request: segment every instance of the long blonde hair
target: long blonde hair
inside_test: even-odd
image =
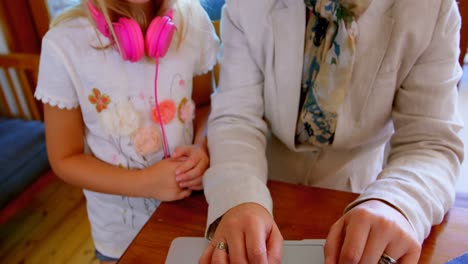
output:
[[[63,22],[69,20],[80,17],[87,17],[96,29],[96,25],[87,7],[87,2],[90,1],[96,8],[100,10],[105,17],[113,38],[117,39],[111,23],[117,21],[119,17],[126,17],[134,19],[139,24],[142,29],[146,29],[149,23],[153,18],[149,19],[141,12],[137,12],[133,9],[129,8],[129,2],[120,0],[81,0],[81,3],[71,8],[53,19],[50,25],[50,28],[54,27]],[[187,0],[164,0],[164,2],[155,15],[163,15],[169,7],[174,6],[179,10],[182,10],[180,2],[183,2]],[[181,20],[178,24],[176,33],[177,47],[179,47],[184,37],[185,32],[184,29],[184,15],[186,16],[188,12],[181,12],[180,19]],[[99,48],[107,48],[108,46]]]

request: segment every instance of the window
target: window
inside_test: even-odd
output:
[[[80,3],[80,0],[47,0],[47,5],[50,15],[51,18],[53,18],[65,10]]]

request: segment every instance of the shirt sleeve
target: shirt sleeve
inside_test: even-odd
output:
[[[358,199],[350,205],[349,209],[362,202],[371,199],[384,200],[391,204],[404,214],[418,234],[418,238],[421,243],[429,235],[432,225],[439,224],[443,219],[445,214],[453,204],[455,191],[455,184],[460,171],[460,165],[463,160],[463,143],[458,134],[463,125],[457,106],[457,83],[462,73],[458,62],[459,52],[459,42],[460,18],[455,1],[442,1],[438,19],[432,35],[432,40],[413,66],[396,95],[392,115],[394,122],[395,132],[391,141],[391,150],[388,163],[378,177],[377,181],[368,186]]]
[[[40,65],[39,69],[38,82],[35,93],[35,98],[45,104],[58,107],[61,109],[70,109],[77,108],[79,104],[78,97],[69,73],[70,65],[65,55],[55,43],[50,39],[46,35],[42,42],[42,48],[40,58]]]
[[[213,24],[208,15],[201,5],[197,3],[193,11],[193,20],[198,32],[199,41],[200,45],[200,56],[197,65],[195,69],[195,75],[202,75],[213,69],[213,68],[217,61],[217,55],[219,47],[219,39],[215,31]]]
[[[204,192],[209,205],[208,210],[207,222],[208,226],[230,209],[244,203],[256,203],[262,206],[271,213],[273,206],[271,196],[266,184],[268,168],[265,152],[267,139],[268,127],[264,117],[264,103],[263,99],[264,81],[262,72],[251,55],[245,31],[241,22],[242,9],[237,0],[227,1],[223,10],[221,30],[222,47],[220,54],[221,74],[218,88],[212,96],[210,117],[208,123],[208,140],[210,155],[210,167],[206,172],[203,178]]]

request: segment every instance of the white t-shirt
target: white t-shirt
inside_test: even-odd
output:
[[[51,29],[43,39],[38,85],[34,96],[43,102],[64,109],[70,109],[80,107],[85,125],[85,139],[89,154],[107,163],[126,168],[139,169],[155,163],[163,158],[163,145],[160,127],[152,111],[155,105],[154,92],[155,60],[146,57],[134,63],[123,60],[117,50],[113,48],[102,49],[96,48],[108,44],[108,40],[95,30],[86,18],[78,18],[63,23]],[[180,23],[184,21],[185,38],[179,47],[175,38],[168,52],[160,61],[157,94],[170,153],[177,146],[192,144],[194,107],[191,97],[193,77],[210,71],[216,62],[216,58],[219,42],[209,17],[197,1],[189,1],[194,4],[184,7],[184,17],[180,20],[180,10],[174,10],[174,22],[179,29]],[[103,254],[109,257],[119,258],[141,228],[160,203],[156,200],[105,194],[84,190],[87,200],[88,214],[92,228],[92,233],[96,248]]]

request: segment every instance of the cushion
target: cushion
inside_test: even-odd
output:
[[[46,150],[45,140],[44,123],[37,121],[28,121],[20,119],[11,119],[0,117],[0,166],[1,170],[0,177],[0,208],[5,206],[10,200],[19,194],[29,185],[33,182],[45,171],[50,168],[48,161]]]

